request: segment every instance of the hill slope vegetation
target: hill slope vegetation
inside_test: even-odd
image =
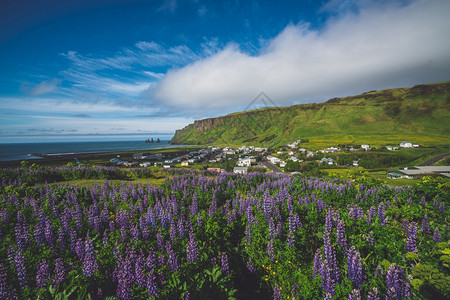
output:
[[[411,88],[400,88],[369,92],[354,96],[331,99],[323,103],[305,104],[283,107],[267,108],[231,114],[221,117],[199,120],[176,132],[170,143],[177,144],[199,144],[273,146],[282,145],[293,140],[309,140],[311,145],[319,147],[331,144],[359,144],[368,143],[374,145],[396,144],[404,140],[423,145],[450,145],[450,128],[448,124],[450,117],[450,81],[441,83],[418,85]]]

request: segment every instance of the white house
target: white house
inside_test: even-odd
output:
[[[151,163],[149,162],[145,162],[138,164],[142,167],[147,167],[151,166]]]
[[[278,158],[273,156],[268,156],[267,159],[273,164],[281,163],[279,162],[282,161]]]
[[[412,143],[411,143],[407,141],[404,141],[400,143],[400,147],[405,148],[411,148],[413,147]]]
[[[294,156],[292,156],[288,158],[290,160],[296,162],[298,161],[298,158]]]
[[[251,166],[251,159],[249,158],[239,158],[237,164],[238,166],[242,167],[246,167]]]
[[[286,166],[286,162],[282,160],[280,160],[280,167],[285,167]]]
[[[362,144],[364,145],[360,145],[362,146],[360,147],[366,151],[368,151],[370,149],[370,145],[366,144]]]
[[[241,174],[246,174],[248,170],[248,168],[246,167],[234,167],[233,170],[234,173]]]
[[[323,158],[319,161],[322,163],[327,163],[329,165],[333,165],[334,162],[332,158]]]

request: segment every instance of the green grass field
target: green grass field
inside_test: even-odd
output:
[[[316,149],[326,146],[345,144],[369,144],[376,147],[380,147],[388,145],[397,145],[405,140],[424,146],[440,145],[445,146],[450,145],[450,131],[448,127],[448,121],[450,117],[450,82],[443,83],[417,86],[412,88],[394,89],[368,93],[356,96],[330,100],[325,103],[297,105],[287,107],[269,108],[232,114],[217,118],[197,121],[183,129],[176,132],[173,141],[181,144],[212,144],[220,146],[231,146],[250,145],[267,147],[272,146],[279,146],[297,139],[310,140],[306,147]]]

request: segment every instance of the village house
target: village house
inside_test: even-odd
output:
[[[251,166],[251,162],[250,158],[246,157],[247,158],[239,158],[237,162],[237,165],[241,167],[246,167]]]
[[[325,163],[329,165],[333,165],[334,162],[332,158],[322,158],[320,161],[320,163]]]
[[[248,170],[248,168],[246,167],[234,167],[233,169],[233,173],[242,174],[246,174]]]
[[[399,149],[399,147],[391,146],[386,146],[386,149],[390,151],[394,151]]]
[[[216,172],[221,172],[221,169],[219,168],[207,168],[207,171]]]
[[[273,164],[275,164],[280,163],[281,159],[278,158],[270,155],[266,157],[268,158],[267,159]]]
[[[187,161],[182,161],[181,164],[181,166],[189,166],[190,165],[189,161],[185,160]]]
[[[364,145],[360,145],[362,146],[360,147],[366,151],[370,150],[370,145],[366,144],[362,144]]]
[[[405,148],[413,148],[413,147],[412,143],[411,143],[407,141],[404,141],[400,143],[400,147]]]
[[[450,166],[416,166],[414,167],[409,167],[401,168],[397,170],[392,170],[388,172],[387,177],[391,179],[395,179],[402,178],[411,179],[423,177],[423,176],[438,175],[445,177],[450,178]]]
[[[149,162],[145,162],[138,164],[142,167],[146,167],[144,168],[151,166],[151,163]]]

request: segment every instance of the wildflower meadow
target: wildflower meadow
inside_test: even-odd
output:
[[[159,186],[128,181],[111,181],[123,178],[123,171],[112,167],[76,167],[31,169],[23,167],[15,169],[0,169],[0,299],[373,299],[445,299],[450,297],[449,190],[444,180],[428,178],[413,186],[393,187],[366,180],[349,181],[337,179],[254,173],[244,175],[175,169],[165,171],[166,180]],[[65,181],[87,178],[99,180],[93,184],[79,186]],[[148,178],[151,172],[135,170],[133,174],[138,178]]]

